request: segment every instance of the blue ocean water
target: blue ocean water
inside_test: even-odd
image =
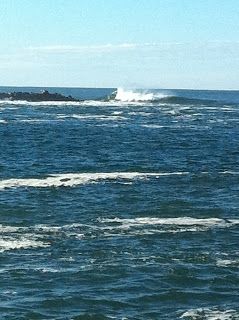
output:
[[[70,94],[82,100],[78,102],[46,102],[0,101],[0,219],[0,318],[5,320],[38,319],[70,320],[87,319],[144,319],[239,320],[239,216],[239,91],[144,90],[106,89],[46,88],[51,92]],[[0,91],[38,91],[43,88],[13,88],[1,87]]]

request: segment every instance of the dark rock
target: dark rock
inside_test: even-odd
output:
[[[18,92],[6,93],[0,93],[0,100],[9,100],[14,101],[16,100],[33,102],[52,101],[74,102],[81,101],[70,96],[65,96],[58,93],[50,93],[46,90],[44,90],[40,93]]]

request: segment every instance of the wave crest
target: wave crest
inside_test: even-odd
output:
[[[144,91],[134,90],[126,90],[122,88],[119,88],[112,94],[111,98],[112,100],[112,98],[117,101],[128,102],[154,102],[170,97],[170,96],[164,93],[157,93]]]
[[[105,101],[110,102],[120,102],[128,104],[135,103],[162,103],[185,104],[199,104],[209,102],[211,103],[215,101],[213,100],[204,99],[192,97],[186,97],[182,95],[174,94],[170,93],[170,92],[165,90],[161,91],[156,90],[147,91],[138,89],[130,90],[124,89],[120,87],[109,96]]]

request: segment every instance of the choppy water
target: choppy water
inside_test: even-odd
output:
[[[112,95],[112,89],[61,89],[62,93],[68,93],[87,100],[77,103],[35,103],[0,101],[0,218],[0,319],[15,319],[144,319],[229,320],[239,319],[239,197],[239,92],[230,92],[154,90],[149,92],[120,90]]]

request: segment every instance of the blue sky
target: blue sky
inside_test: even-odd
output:
[[[100,87],[116,87],[120,86],[129,87],[154,88],[239,89],[239,9],[238,0],[94,0],[0,0],[0,85]]]

